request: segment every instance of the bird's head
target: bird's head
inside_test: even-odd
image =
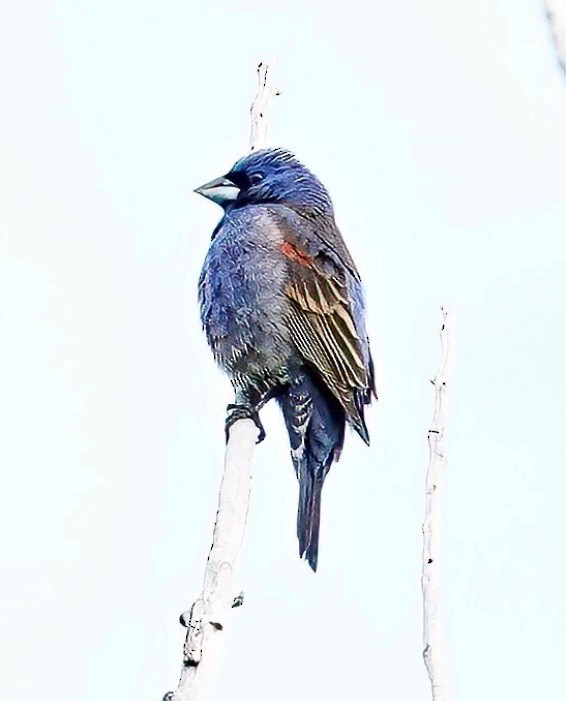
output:
[[[196,189],[195,191],[220,205],[225,210],[245,205],[270,203],[287,204],[324,214],[332,214],[333,210],[330,196],[318,178],[296,159],[289,151],[279,148],[255,151],[238,160],[227,174]]]

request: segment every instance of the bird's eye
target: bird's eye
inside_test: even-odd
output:
[[[251,185],[255,185],[261,182],[264,178],[263,174],[258,173],[254,173],[249,176],[249,178]]]

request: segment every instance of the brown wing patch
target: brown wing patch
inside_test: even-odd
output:
[[[300,353],[318,370],[327,385],[341,403],[348,416],[360,434],[367,440],[367,433],[355,394],[369,390],[370,381],[362,350],[362,345],[356,331],[344,285],[337,277],[330,277],[317,270],[316,258],[309,267],[300,264],[293,271],[293,282],[288,285],[286,292],[291,301],[290,321],[294,340]]]
[[[359,284],[360,276],[332,216],[315,215],[306,210],[288,205],[272,208],[271,214],[281,234],[280,250],[287,260],[289,276],[285,291],[289,300],[288,321],[294,342],[300,354],[315,370],[343,407],[348,419],[363,439],[369,443],[369,438],[363,415],[365,404],[369,403],[373,389],[373,369],[367,338],[359,338],[347,287],[349,279]]]

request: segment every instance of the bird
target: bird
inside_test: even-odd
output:
[[[226,431],[239,418],[251,418],[259,428],[258,442],[266,437],[258,412],[272,398],[279,404],[289,437],[291,458],[299,484],[297,531],[300,558],[305,558],[313,571],[317,571],[322,486],[332,464],[340,458],[347,422],[368,446],[370,441],[363,410],[376,396],[374,367],[365,322],[365,303],[360,275],[335,222],[333,202],[321,181],[289,151],[280,147],[253,151],[238,160],[225,175],[206,183],[194,191],[222,207],[224,214],[214,230],[199,279],[198,294],[202,326],[217,364],[228,374],[235,392],[234,402],[228,405]]]

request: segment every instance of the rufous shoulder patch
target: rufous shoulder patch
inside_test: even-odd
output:
[[[298,250],[294,245],[287,241],[285,241],[280,245],[280,249],[285,256],[289,259],[294,261],[301,265],[310,267],[313,263],[312,258],[306,254]]]

